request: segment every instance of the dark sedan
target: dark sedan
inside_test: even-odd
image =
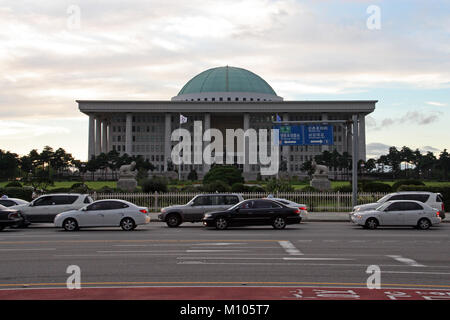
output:
[[[301,222],[300,209],[289,207],[277,201],[264,199],[251,199],[249,200],[245,200],[224,211],[211,212],[204,215],[202,221],[205,226],[210,227],[215,227],[216,229],[223,230],[230,226],[270,225],[271,225],[276,229],[284,229],[289,224],[297,224]]]
[[[5,227],[9,226],[13,226],[21,224],[23,222],[23,218],[20,213],[16,210],[10,209],[2,205],[0,205],[0,231],[4,229]]]

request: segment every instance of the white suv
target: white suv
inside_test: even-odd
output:
[[[25,221],[24,225],[27,225],[31,223],[53,223],[56,215],[63,212],[67,211],[80,209],[88,204],[92,203],[93,199],[87,194],[74,194],[69,193],[67,194],[49,194],[40,196],[28,204],[19,205],[10,207],[12,209],[18,210],[24,217]]]
[[[401,200],[412,200],[421,202],[426,204],[435,209],[439,212],[439,216],[443,219],[445,218],[445,211],[443,199],[442,195],[440,193],[436,193],[420,191],[403,191],[389,194],[383,197],[376,202],[372,203],[355,206],[353,209],[352,214],[358,212],[370,210],[373,210],[380,206],[384,203],[388,201]]]

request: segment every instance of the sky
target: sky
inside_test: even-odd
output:
[[[32,149],[40,150],[48,144],[55,149],[61,147],[81,160],[87,160],[88,118],[78,110],[77,99],[170,100],[190,78],[209,68],[228,65],[247,69],[262,76],[284,100],[378,100],[375,111],[366,118],[367,157],[376,157],[386,152],[390,146],[418,148],[423,152],[432,151],[437,155],[445,148],[450,149],[450,0],[415,1],[315,0],[310,1],[278,0],[153,1],[29,0],[0,0],[0,149],[24,155]]]

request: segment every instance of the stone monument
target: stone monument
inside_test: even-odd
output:
[[[131,164],[127,165],[122,165],[119,170],[119,179],[117,183],[117,187],[122,190],[126,191],[131,192],[135,190],[137,186],[136,176],[136,172],[134,171],[136,164],[137,163],[133,161]]]
[[[310,182],[310,186],[321,191],[330,191],[331,189],[331,184],[329,179],[328,178],[328,174],[329,170],[326,166],[317,164],[314,159],[312,162],[312,168],[314,169],[313,178]]]

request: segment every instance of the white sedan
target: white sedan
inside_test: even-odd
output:
[[[96,201],[80,209],[68,211],[56,215],[54,222],[55,227],[63,228],[67,231],[72,231],[77,230],[82,227],[101,227],[120,226],[123,230],[128,231],[134,230],[137,225],[146,224],[150,222],[150,218],[148,214],[148,208],[136,206],[135,204],[122,200],[102,200]]]
[[[432,226],[440,223],[439,211],[422,202],[410,200],[398,200],[394,201],[388,201],[373,210],[364,211],[360,212],[356,212],[351,215],[351,221],[354,223],[369,229],[375,229],[379,226],[413,226],[423,230],[428,229]]]
[[[308,215],[307,206],[304,204],[299,204],[295,202],[286,199],[280,198],[276,198],[271,195],[270,195],[265,199],[277,201],[289,207],[296,208],[298,208],[300,211],[300,217],[301,217],[303,221],[308,219]]]

